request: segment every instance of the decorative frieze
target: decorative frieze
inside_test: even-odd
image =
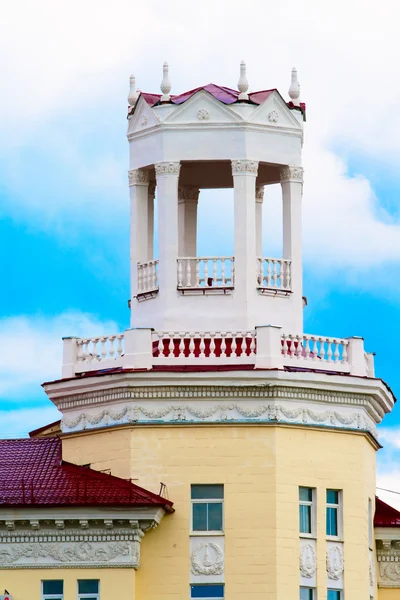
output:
[[[167,175],[174,175],[178,176],[180,172],[180,163],[179,161],[177,162],[162,162],[155,165],[156,178],[157,177]]]
[[[400,540],[388,540],[377,540],[377,544],[378,580],[378,586],[382,588],[394,588],[400,587]]]
[[[303,181],[303,175],[304,171],[302,167],[298,166],[283,166],[280,170],[280,179],[281,183],[288,181],[294,181],[302,183]]]
[[[244,159],[242,160],[232,160],[232,175],[242,174],[246,174],[257,175],[258,171],[258,161]]]
[[[143,185],[148,184],[149,180],[149,172],[142,169],[131,169],[128,171],[129,185],[130,186],[139,185]]]

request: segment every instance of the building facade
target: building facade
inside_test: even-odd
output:
[[[183,600],[191,599],[308,600],[392,599],[377,563],[373,526],[375,507],[375,455],[379,447],[376,427],[395,404],[391,391],[374,373],[373,355],[365,351],[363,339],[304,334],[303,326],[302,256],[303,136],[305,109],[294,69],[287,102],[276,89],[249,93],[245,64],[241,64],[238,91],[212,84],[173,96],[165,63],[160,94],[137,93],[133,77],[129,96],[128,135],[130,150],[129,184],[131,204],[131,327],[124,332],[85,339],[65,338],[62,379],[44,384],[45,391],[63,415],[60,423],[34,433],[25,444],[55,444],[77,479],[100,476],[120,493],[106,492],[104,502],[78,485],[60,506],[51,506],[51,495],[38,504],[34,483],[28,492],[24,475],[18,479],[18,490],[0,510],[0,581],[16,600],[62,599]],[[234,208],[234,256],[197,256],[197,213],[202,189],[231,188]],[[274,183],[282,187],[283,251],[279,258],[262,255],[262,205]],[[42,552],[43,543],[50,527],[58,551]],[[21,544],[32,544],[21,554]],[[64,555],[74,557],[66,565]]]

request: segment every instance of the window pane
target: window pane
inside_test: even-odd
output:
[[[300,532],[303,533],[310,533],[312,532],[311,525],[311,506],[307,505],[300,505],[299,509],[300,523]]]
[[[223,485],[215,484],[210,485],[207,484],[203,485],[191,485],[191,499],[223,499],[224,495],[224,489]]]
[[[44,595],[49,594],[47,595],[54,594],[63,594],[63,580],[46,580],[42,582],[43,586],[43,593]]]
[[[193,507],[193,531],[207,531],[207,503],[199,504],[194,502]]]
[[[223,529],[222,508],[222,503],[207,503],[208,511],[208,531],[220,531]]]
[[[338,509],[334,508],[327,507],[326,512],[326,534],[328,535],[337,536],[338,534],[338,527],[337,510]]]
[[[313,600],[313,589],[311,588],[306,588],[302,587],[301,589],[300,587],[300,600]]]
[[[299,500],[306,501],[312,501],[312,488],[299,487]]]
[[[224,599],[224,586],[219,584],[214,585],[191,585],[191,598],[207,598]]]
[[[340,600],[341,596],[341,591],[339,590],[328,590],[327,600]]]
[[[339,502],[339,492],[335,490],[327,490],[327,503],[332,504],[338,504]]]
[[[99,581],[97,580],[79,580],[78,583],[78,592],[81,594],[96,594],[98,593],[99,585]]]

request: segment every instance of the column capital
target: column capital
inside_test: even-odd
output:
[[[264,186],[257,186],[256,189],[256,202],[262,203],[264,199]]]
[[[167,175],[174,175],[179,176],[180,170],[180,161],[174,162],[163,162],[155,164],[156,177]]]
[[[244,159],[240,160],[231,160],[232,168],[232,174],[235,175],[248,174],[252,175],[257,176],[258,172],[258,161]]]
[[[150,181],[149,184],[148,191],[148,195],[151,196],[155,197],[156,186],[156,182],[154,181]]]
[[[140,185],[144,185],[148,184],[149,180],[149,172],[142,169],[131,169],[128,171],[129,185],[129,186]]]
[[[179,186],[178,192],[178,196],[179,202],[182,201],[198,201],[200,191],[199,189],[195,187],[185,186]]]
[[[280,179],[281,183],[289,181],[293,181],[303,183],[303,177],[304,169],[300,166],[283,166],[280,170]]]

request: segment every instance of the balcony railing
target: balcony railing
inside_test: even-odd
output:
[[[137,291],[138,295],[143,294],[150,293],[158,290],[158,260],[153,260],[137,264],[138,273],[137,282]]]
[[[186,257],[177,259],[177,285],[178,289],[197,289],[220,288],[234,288],[234,257]]]
[[[287,291],[291,291],[291,260],[280,258],[281,259],[271,258],[258,258],[257,265],[257,284],[259,288]]]
[[[64,342],[63,377],[74,377],[76,374],[117,368],[122,369],[150,370],[156,366],[176,366],[199,365],[211,367],[221,365],[252,365],[256,369],[274,369],[295,368],[373,377],[374,373],[373,354],[365,353],[363,338],[350,338],[346,339],[304,334],[292,334],[282,333],[279,327],[263,326],[251,331],[159,331],[155,332],[150,329],[131,329],[119,334],[86,338],[66,338]]]

